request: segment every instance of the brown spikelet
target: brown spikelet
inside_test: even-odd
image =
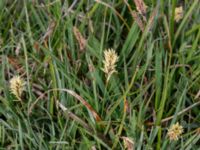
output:
[[[143,0],[134,0],[134,2],[136,6],[136,8],[140,15],[142,15],[144,21],[146,21],[146,9],[147,7]]]
[[[39,45],[40,44],[36,41],[35,40],[33,47],[37,52],[40,50]]]
[[[20,64],[18,59],[14,57],[8,57],[8,61],[11,66],[20,74],[24,74],[25,72],[24,67]]]
[[[138,25],[142,32],[144,32],[144,26],[143,22],[140,18],[140,17],[136,11],[132,11],[132,15],[135,21]]]
[[[77,41],[78,41],[79,45],[80,51],[83,51],[85,49],[87,41],[82,35],[78,29],[79,28],[73,27],[73,31]]]
[[[152,29],[154,21],[158,11],[158,7],[154,8],[153,12],[152,12],[148,21],[147,28],[147,32],[148,32]]]
[[[42,38],[42,42],[46,42],[48,39],[52,34],[55,29],[56,25],[56,23],[53,19],[53,21],[51,21],[48,27],[46,32]]]

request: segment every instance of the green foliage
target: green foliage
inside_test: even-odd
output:
[[[199,148],[200,130],[200,117],[199,112],[200,96],[196,93],[200,92],[200,7],[198,0],[187,1],[175,0],[170,1],[158,0],[145,1],[147,9],[145,28],[142,32],[131,14],[136,7],[133,1],[117,0],[96,1],[90,0],[75,1],[65,0],[15,0],[11,1],[1,0],[0,5],[0,121],[0,149],[17,149],[24,150],[29,149],[42,150],[49,149],[53,150],[66,149],[125,149],[122,137],[128,137],[133,140],[135,149],[177,149],[195,150]],[[102,70],[104,56],[103,51],[109,48],[115,49],[119,57],[116,67],[118,73],[114,73],[108,83]],[[9,90],[9,80],[16,75],[20,75],[26,82],[26,90],[23,94],[21,102],[17,101],[15,96]],[[178,141],[170,141],[167,135],[167,129],[177,121],[184,127],[184,133]],[[184,14],[180,22],[174,22],[175,8],[181,5],[183,6]],[[82,51],[74,31],[75,26],[87,43]]]

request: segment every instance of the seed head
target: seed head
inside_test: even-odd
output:
[[[116,67],[116,63],[118,60],[118,56],[114,50],[112,49],[107,49],[109,50],[105,50],[104,53],[104,58],[103,65],[104,63],[104,68],[102,68],[102,69],[106,76],[107,80],[107,82],[108,82],[110,78],[113,73],[117,72],[115,68]]]
[[[175,17],[174,18],[176,22],[179,22],[183,17],[183,7],[181,5],[180,7],[176,7],[175,10]]]
[[[171,140],[177,141],[183,132],[183,127],[180,125],[179,125],[178,121],[177,123],[171,126],[168,130],[167,136],[168,136],[171,141],[173,141]]]
[[[14,76],[10,81],[10,86],[11,94],[12,92],[14,96],[15,95],[18,100],[21,100],[21,97],[22,93],[25,89],[25,81],[23,79],[22,80],[20,76]]]
[[[124,148],[127,150],[134,150],[135,144],[134,140],[132,138],[128,137],[122,137],[124,144]]]

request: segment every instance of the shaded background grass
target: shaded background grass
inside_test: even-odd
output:
[[[0,147],[7,149],[89,149],[96,147],[96,149],[124,149],[122,137],[130,137],[134,141],[136,149],[198,149],[200,136],[197,130],[200,124],[199,107],[199,99],[197,95],[200,85],[200,6],[198,0],[186,1],[176,0],[172,1],[156,0],[145,1],[147,6],[147,24],[144,32],[141,31],[131,14],[136,7],[132,0],[127,2],[120,0],[95,1],[91,0],[76,1],[60,0],[52,1],[48,0],[38,1],[19,0],[7,1],[2,0],[0,4],[0,52],[1,56],[0,95]],[[113,75],[107,85],[105,81],[105,76],[101,69],[103,65],[103,51],[108,48],[114,48],[120,57],[117,66],[118,73]],[[23,95],[23,104],[19,103],[9,90],[9,80],[15,75],[21,75],[26,81],[26,90]],[[178,121],[184,128],[184,133],[179,141],[171,142],[167,138],[166,133],[169,126]],[[101,121],[95,119],[90,110],[73,96],[62,89],[68,89],[75,92],[88,102],[101,118]],[[81,51],[73,30],[75,26],[87,41],[86,47]],[[184,9],[184,17],[180,22],[176,23],[173,16],[175,8],[182,5]],[[64,112],[56,103],[56,100],[68,109]],[[154,21],[150,19],[154,11]]]

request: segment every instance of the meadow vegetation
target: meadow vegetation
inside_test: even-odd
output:
[[[0,0],[0,149],[11,150],[59,150],[72,149],[89,150],[114,149],[141,150],[145,149],[170,150],[198,150],[200,146],[200,34],[200,0],[195,0]]]

